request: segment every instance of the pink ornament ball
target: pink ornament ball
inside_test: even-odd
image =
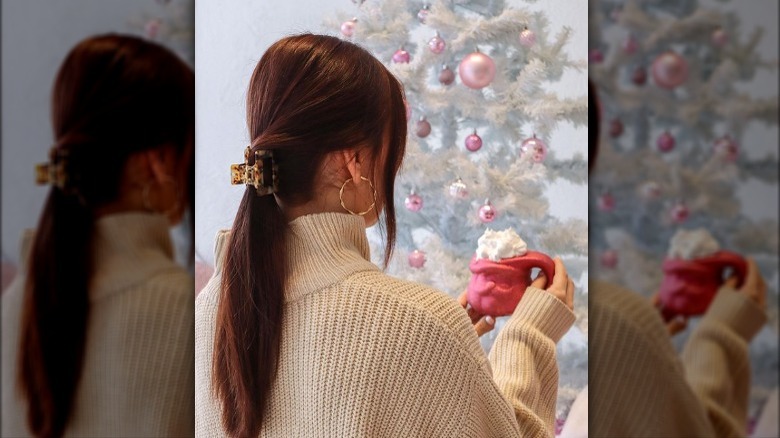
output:
[[[461,62],[458,69],[459,75],[463,84],[472,89],[480,89],[490,84],[494,78],[496,73],[495,63],[489,56],[477,51],[466,56]]]
[[[683,203],[676,203],[671,209],[669,214],[672,222],[676,223],[680,223],[684,222],[689,218],[690,212],[687,206]]]
[[[496,209],[491,205],[488,201],[480,208],[478,214],[479,214],[479,218],[482,223],[489,223],[495,220],[497,213]]]
[[[658,149],[662,152],[669,152],[674,149],[676,144],[676,140],[674,136],[667,131],[659,136],[656,142]]]
[[[589,63],[594,64],[599,64],[603,62],[604,60],[604,56],[602,51],[598,49],[591,49],[588,55]]]
[[[411,59],[409,52],[408,52],[402,47],[395,52],[392,57],[392,61],[395,63],[409,63]]]
[[[610,249],[605,251],[601,254],[600,261],[601,265],[608,268],[616,268],[618,261],[618,253],[614,250]]]
[[[439,54],[443,53],[446,47],[446,43],[443,38],[442,39],[438,32],[437,32],[435,36],[431,38],[428,42],[428,46],[431,52],[435,54]]]
[[[412,191],[405,200],[404,204],[406,208],[410,211],[415,212],[419,212],[423,207],[423,199],[418,195]]]
[[[645,68],[641,67],[637,67],[632,74],[631,80],[635,85],[640,86],[644,85],[647,81],[647,74]]]
[[[523,31],[520,32],[519,39],[521,46],[528,48],[532,47],[536,43],[536,38],[535,33],[526,27]]]
[[[680,55],[672,51],[667,51],[658,56],[652,63],[651,68],[651,74],[657,86],[670,90],[675,88],[683,84],[687,80],[689,72],[688,62]]]
[[[457,178],[457,180],[452,183],[449,187],[449,194],[453,197],[459,199],[464,199],[468,196],[468,192],[466,184],[462,180],[461,178]]]
[[[408,262],[410,267],[415,268],[422,268],[426,261],[426,256],[424,252],[416,249],[410,253],[408,257]]]
[[[726,46],[729,40],[729,35],[723,28],[719,28],[712,32],[711,39],[712,45],[718,48],[722,48]]]
[[[465,148],[471,152],[475,152],[481,148],[483,143],[481,137],[474,131],[473,133],[466,137],[465,142]]]
[[[418,12],[417,17],[420,23],[422,24],[426,24],[427,18],[430,12],[429,6],[428,5],[424,5],[422,9]]]
[[[609,193],[603,193],[598,199],[598,207],[601,211],[606,212],[610,212],[614,210],[616,202],[613,196]]]
[[[555,436],[559,436],[561,433],[563,429],[565,423],[565,419],[561,418],[556,418],[555,423]]]
[[[148,38],[152,39],[156,38],[159,32],[161,25],[160,20],[156,19],[152,19],[146,23],[145,28],[145,33]]]
[[[633,55],[639,49],[639,44],[636,38],[632,35],[628,35],[622,44],[622,49],[625,54],[629,55]]]
[[[716,139],[713,145],[714,153],[721,158],[726,161],[733,162],[737,159],[739,152],[739,144],[735,141],[728,134]]]
[[[421,138],[427,137],[431,132],[431,126],[424,116],[417,122],[416,129],[416,135]]]
[[[342,24],[340,30],[342,35],[346,37],[351,37],[353,36],[357,20],[356,18],[351,19],[353,20],[346,21]]]
[[[441,84],[446,86],[450,85],[454,82],[455,78],[454,72],[447,66],[445,64],[440,71],[438,79]]]
[[[547,153],[547,147],[546,143],[534,135],[530,138],[526,139],[521,143],[520,152],[521,157],[527,157],[535,163],[540,163],[545,160]]]
[[[616,138],[622,135],[624,131],[624,125],[620,119],[615,118],[610,122],[609,133],[612,138]]]

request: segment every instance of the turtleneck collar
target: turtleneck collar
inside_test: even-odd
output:
[[[169,224],[163,215],[141,212],[129,212],[107,215],[95,220],[93,240],[93,259],[94,267],[89,299],[95,300],[147,280],[158,273],[169,270],[184,269],[174,261]],[[35,230],[26,230],[21,240],[20,251],[21,271],[26,269],[28,255],[35,235]]]
[[[299,217],[289,223],[289,232],[287,240],[287,260],[288,272],[285,291],[285,302],[292,302],[308,294],[321,290],[341,281],[355,273],[365,271],[380,271],[370,260],[370,251],[366,233],[365,223],[363,217],[340,213],[319,213]],[[215,247],[216,271],[220,271],[230,231],[220,231],[217,236]]]
[[[98,218],[95,223],[93,242],[94,266],[94,275],[92,281],[90,295],[92,299],[96,299],[144,281],[164,271],[182,269],[174,260],[169,223],[163,215],[140,212],[130,212],[109,215]]]
[[[288,274],[285,301],[293,301],[309,293],[323,289],[345,279],[356,272],[380,269],[370,261],[370,252],[364,219],[359,216],[340,213],[320,213],[300,217],[290,222],[290,233],[287,240],[288,256]]]

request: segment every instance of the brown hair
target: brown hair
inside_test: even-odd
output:
[[[279,189],[277,195],[285,204],[303,204],[315,196],[315,180],[328,153],[364,146],[374,159],[368,178],[378,177],[379,200],[383,202],[386,242],[385,265],[389,259],[394,245],[396,229],[393,196],[395,176],[402,162],[406,139],[406,117],[401,84],[382,64],[364,49],[334,37],[305,34],[285,38],[273,44],[261,58],[251,78],[247,99],[247,122],[253,150],[271,149],[278,168]],[[286,270],[286,238],[288,223],[274,196],[259,196],[252,187],[246,189],[235,219],[222,272],[222,285],[217,316],[213,370],[214,390],[221,403],[223,427],[230,436],[257,437],[262,427],[268,398],[278,368]]]
[[[588,169],[590,173],[595,163],[598,153],[600,134],[601,109],[599,100],[597,94],[596,88],[593,82],[589,78],[588,83],[589,105],[589,146]]]
[[[28,401],[27,423],[33,435],[40,437],[61,437],[66,429],[81,375],[89,314],[88,290],[93,267],[91,248],[96,208],[117,198],[127,157],[136,152],[173,145],[179,157],[189,157],[190,162],[182,165],[194,167],[191,150],[194,146],[194,75],[192,69],[171,52],[158,45],[134,37],[115,35],[102,35],[83,40],[69,52],[55,79],[52,97],[52,123],[57,150],[68,153],[66,170],[70,180],[66,187],[54,187],[50,190],[40,217],[30,254],[22,316],[18,387]],[[185,191],[192,209],[192,187],[187,185]]]

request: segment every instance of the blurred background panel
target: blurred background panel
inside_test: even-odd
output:
[[[113,32],[139,35],[161,43],[172,49],[191,65],[193,60],[193,0],[70,0],[65,2],[50,0],[12,0],[2,2],[2,136],[0,146],[2,157],[2,286],[7,286],[14,274],[18,263],[19,241],[22,231],[35,226],[48,189],[44,186],[36,186],[34,182],[34,165],[47,160],[47,153],[52,144],[50,109],[51,91],[56,72],[68,51],[78,42],[91,35]],[[187,256],[183,239],[179,235],[183,230],[177,227],[173,233],[181,262]]]
[[[673,248],[702,243],[677,233],[682,230],[703,229],[722,249],[755,259],[767,282],[768,322],[749,346],[753,377],[749,403],[749,431],[764,414],[774,414],[774,432],[756,430],[757,436],[777,436],[776,404],[778,383],[778,187],[778,2],[771,0],[741,1],[622,1],[590,0],[589,5],[589,75],[596,84],[602,103],[602,130],[599,154],[589,187],[591,277],[621,285],[648,297],[659,291],[666,275],[661,265]],[[679,350],[701,318],[693,316],[687,329],[673,338]]]

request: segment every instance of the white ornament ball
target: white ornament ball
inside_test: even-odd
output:
[[[526,27],[523,31],[520,32],[519,38],[520,44],[524,47],[529,48],[533,46],[536,42],[536,38],[535,33]]]
[[[357,20],[356,18],[351,19],[353,20],[346,21],[342,24],[340,30],[342,35],[346,37],[352,37],[354,33]]]

